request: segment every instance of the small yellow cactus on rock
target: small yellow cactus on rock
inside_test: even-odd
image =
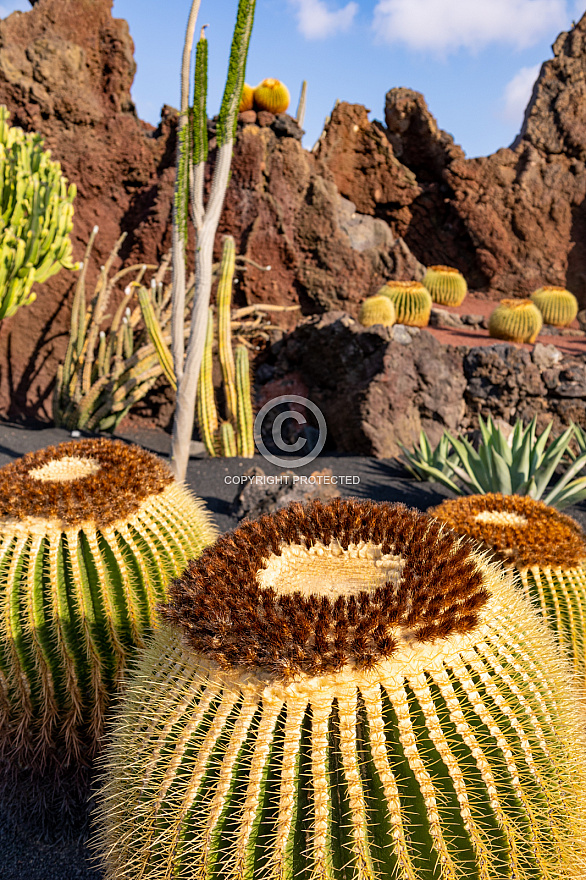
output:
[[[244,83],[242,94],[239,107],[239,112],[244,112],[253,109],[254,103],[254,88],[248,84]]]
[[[400,506],[338,499],[328,504],[293,505],[222,537],[174,583],[162,626],[130,679],[112,731],[100,801],[100,840],[108,880],[159,880],[164,877],[344,880],[503,880],[582,880],[586,867],[586,753],[579,700],[550,634],[502,567],[434,519]]]
[[[567,326],[576,318],[578,311],[578,303],[576,297],[569,291],[561,287],[545,286],[538,289],[531,295],[531,299],[540,311],[546,324],[561,327]]]
[[[290,96],[287,87],[277,79],[267,78],[260,83],[254,90],[254,105],[257,110],[265,110],[275,114],[284,113],[287,109],[290,102]]]
[[[367,298],[362,304],[359,315],[359,321],[363,326],[368,327],[378,324],[391,327],[395,322],[396,318],[394,304],[388,296],[376,295]]]
[[[543,319],[541,313],[535,304],[530,299],[502,299],[500,304],[491,314],[489,318],[489,336],[496,338],[519,343],[534,343],[543,325]]]

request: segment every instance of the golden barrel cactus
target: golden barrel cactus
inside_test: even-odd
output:
[[[239,112],[244,112],[253,109],[254,103],[254,88],[248,84],[244,83],[243,89],[239,106]]]
[[[286,86],[278,80],[273,78],[266,78],[254,90],[254,105],[256,110],[265,110],[275,114],[284,113],[287,109],[290,102],[290,95]]]
[[[519,343],[534,343],[543,325],[543,319],[541,313],[535,304],[530,299],[502,299],[500,304],[491,314],[489,318],[489,336],[496,338]]]
[[[396,318],[394,304],[388,296],[377,295],[369,297],[362,303],[359,315],[359,321],[363,326],[368,327],[378,324],[391,327],[395,322]]]
[[[469,496],[447,500],[429,512],[459,533],[470,537],[494,551],[503,562],[512,566],[515,570],[519,586],[540,612],[554,631],[560,644],[570,656],[577,672],[583,679],[586,674],[586,538],[578,523],[568,516],[541,502],[527,496],[495,494]]]
[[[405,282],[399,281],[389,281],[379,290],[377,295],[385,295],[392,301],[395,308],[397,323],[412,326],[423,327],[428,325],[431,311],[432,301],[429,292],[420,282],[412,281]]]
[[[428,268],[422,282],[429,292],[434,303],[450,306],[459,306],[465,298],[467,293],[467,284],[465,278],[457,269],[442,265],[435,265]]]
[[[502,880],[579,880],[586,870],[585,757],[580,708],[550,634],[502,568],[438,522],[401,505],[336,500],[328,504],[294,505],[256,522],[248,522],[207,549],[173,585],[165,620],[129,681],[104,758],[104,780],[100,795],[99,841],[108,880],[153,880],[165,877],[355,880]]]
[[[103,728],[104,716],[129,658],[158,622],[157,604],[166,598],[167,585],[217,534],[202,503],[174,479],[166,465],[149,452],[120,442],[101,439],[82,439],[35,451],[0,469],[0,756],[40,765],[55,757],[62,765],[96,752]]]
[[[578,303],[576,297],[569,291],[564,288],[552,286],[545,286],[538,289],[531,295],[531,299],[542,314],[543,321],[547,324],[559,327],[566,327],[576,318],[578,311]]]

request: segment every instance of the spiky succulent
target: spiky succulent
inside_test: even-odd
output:
[[[362,303],[359,314],[359,322],[364,326],[369,327],[377,324],[381,324],[385,326],[392,326],[396,320],[396,315],[394,305],[388,296],[377,295],[369,297]]]
[[[432,302],[429,292],[420,282],[412,281],[405,282],[391,280],[378,290],[378,295],[387,296],[394,304],[397,323],[411,326],[426,327],[430,317]]]
[[[585,769],[579,705],[551,637],[528,603],[516,593],[505,570],[432,518],[398,505],[336,500],[328,504],[296,505],[241,527],[204,552],[173,585],[165,621],[129,681],[105,759],[105,780],[100,796],[100,841],[108,880],[169,877],[355,880],[502,880],[579,880],[586,866]]]
[[[97,748],[106,710],[116,690],[129,657],[157,622],[157,604],[166,597],[167,583],[217,535],[201,502],[175,481],[164,463],[141,448],[103,439],[81,439],[31,453],[0,469],[0,755],[41,765],[52,757],[65,764],[82,754],[91,755]]]
[[[459,306],[465,298],[467,293],[467,284],[465,278],[457,269],[442,265],[435,265],[428,268],[422,283],[430,292],[433,302],[449,306]]]
[[[535,304],[530,299],[502,299],[500,305],[489,315],[489,335],[495,338],[521,343],[534,343],[543,326],[543,319],[541,313]]]
[[[579,525],[571,518],[540,502],[527,497],[487,494],[447,500],[429,512],[458,532],[474,539],[495,552],[502,561],[513,566],[518,577],[519,585],[554,630],[561,645],[571,656],[574,666],[583,679],[586,671],[586,538]]]
[[[239,112],[244,112],[253,109],[254,103],[254,88],[245,82],[243,86],[242,94],[239,106]]]
[[[265,110],[275,114],[284,113],[287,109],[290,102],[290,95],[286,86],[277,79],[271,78],[266,78],[254,90],[254,105],[256,110]]]
[[[561,327],[567,326],[576,318],[578,311],[578,303],[576,297],[569,291],[564,288],[552,286],[545,286],[538,289],[531,295],[531,299],[540,311],[546,324]]]

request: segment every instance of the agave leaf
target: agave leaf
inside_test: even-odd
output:
[[[565,488],[561,490],[556,486],[555,490],[547,496],[544,502],[559,509],[562,509],[570,505],[578,503],[586,498],[586,477],[581,477],[568,484]]]
[[[511,466],[511,482],[513,494],[522,494],[521,487],[528,481],[531,471],[531,445],[526,442],[521,444],[515,449]]]
[[[492,433],[494,428],[490,414],[487,419],[486,424],[483,420],[481,416],[479,416],[479,425],[482,437],[482,441],[484,445],[490,445]]]
[[[435,467],[424,462],[418,462],[417,467],[430,476],[429,479],[441,483],[452,490],[458,495],[464,494],[461,488],[456,485],[451,479],[438,468]]]
[[[486,472],[479,454],[467,440],[455,438],[451,435],[448,435],[453,446],[460,459],[467,478],[462,478],[460,468],[453,467],[454,473],[461,479],[467,479],[467,482],[473,485],[480,493],[484,493],[490,490],[489,476]]]
[[[548,499],[555,499],[584,467],[586,467],[586,452],[585,452],[575,460],[572,464],[552,489],[545,499],[545,503],[552,504],[552,506],[556,506],[553,501]],[[586,480],[586,476],[579,478],[578,482],[581,480]]]
[[[512,494],[511,472],[506,459],[495,450],[492,451],[492,462],[496,479],[497,485],[492,487],[492,491],[497,491],[504,495]]]
[[[543,458],[545,447],[553,424],[550,421],[540,436],[535,441],[533,433],[533,441],[529,441],[530,448],[532,448],[532,472],[534,472],[541,462]],[[537,420],[534,416],[534,419],[529,427]]]
[[[570,440],[572,433],[571,429],[567,429],[563,434],[550,444],[534,472],[538,493],[536,497],[540,498],[546,490],[552,477],[566,450]]]

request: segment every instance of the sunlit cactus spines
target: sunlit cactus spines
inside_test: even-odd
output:
[[[369,327],[378,324],[391,327],[396,321],[396,314],[394,305],[392,301],[388,296],[377,295],[369,297],[362,303],[359,314],[359,322],[364,326]]]
[[[459,306],[465,298],[467,293],[467,284],[463,275],[455,268],[442,265],[429,266],[422,283],[428,289],[434,303],[449,306]]]
[[[577,673],[583,680],[586,675],[586,537],[577,522],[549,506],[528,496],[489,494],[469,496],[446,501],[429,512],[458,532],[474,539],[495,552],[501,560],[515,568],[519,586],[540,612],[554,631],[560,644],[570,656]]]
[[[254,87],[253,87],[246,83],[244,83],[243,87],[242,94],[239,106],[239,112],[243,112],[248,111],[253,109],[254,105]]]
[[[541,313],[535,304],[530,299],[502,299],[500,305],[490,314],[488,329],[491,337],[519,343],[534,343],[542,328],[543,320]]]
[[[10,115],[5,105],[0,105],[0,319],[12,316],[21,306],[31,304],[37,297],[32,288],[35,283],[43,283],[63,268],[75,269],[79,266],[72,261],[72,243],[69,235],[73,227],[73,203],[76,193],[75,184],[69,185],[62,173],[60,163],[50,160],[51,152],[43,149],[43,139],[38,133],[25,133],[21,128],[9,126]]]
[[[271,78],[266,78],[254,89],[254,105],[256,110],[265,110],[275,114],[284,113],[287,109],[290,102],[290,95],[286,86],[277,79]]]
[[[550,286],[545,286],[538,289],[531,295],[531,299],[538,308],[543,317],[543,321],[547,324],[559,327],[566,327],[576,318],[578,311],[578,303],[576,297],[569,291],[562,287]]]
[[[431,311],[432,301],[430,294],[422,283],[414,281],[388,281],[377,293],[389,297],[395,308],[397,323],[412,326],[423,327],[428,325]]]
[[[163,624],[131,677],[113,723],[100,796],[99,841],[108,880],[177,878],[272,880],[301,878],[375,880],[579,880],[586,868],[585,757],[580,701],[549,632],[503,568],[439,522],[403,506],[339,500],[326,504],[296,505],[242,526],[216,542],[173,583]]]
[[[39,767],[55,759],[61,766],[93,754],[98,747],[106,711],[130,656],[158,623],[157,605],[165,599],[168,583],[217,536],[202,502],[174,479],[166,465],[149,452],[114,440],[82,439],[35,451],[0,469],[0,755]]]

